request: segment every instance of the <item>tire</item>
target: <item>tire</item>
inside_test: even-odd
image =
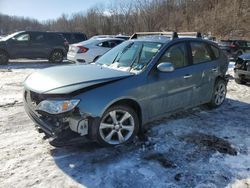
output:
[[[235,82],[238,84],[246,84],[246,82],[239,78],[235,78]]]
[[[9,60],[9,58],[7,54],[5,52],[1,51],[0,52],[0,65],[7,65]]]
[[[63,60],[63,56],[64,58],[63,52],[60,50],[54,50],[51,54],[49,58],[49,61],[52,63],[61,63]]]
[[[227,83],[226,81],[222,79],[218,79],[215,83],[212,97],[211,101],[208,104],[208,106],[211,108],[216,108],[222,105],[225,100],[227,91]]]
[[[118,105],[120,106],[115,106],[111,107],[104,113],[96,130],[97,130],[97,135],[96,133],[98,143],[104,146],[114,146],[128,143],[132,141],[137,134],[139,129],[139,120],[137,115],[133,109],[127,106],[122,106]]]

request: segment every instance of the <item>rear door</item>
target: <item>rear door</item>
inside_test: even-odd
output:
[[[193,99],[192,97],[193,106],[207,102],[210,100],[213,90],[215,80],[219,74],[220,65],[219,60],[219,54],[215,55],[212,50],[210,45],[205,42],[201,41],[190,41],[189,45],[190,55],[191,53],[192,64],[190,67],[192,70],[192,76],[196,83],[194,88],[193,86]]]
[[[48,44],[47,38],[46,37],[46,33],[44,32],[33,32],[32,34],[31,32],[30,52],[31,53],[30,55],[34,58],[47,58]]]

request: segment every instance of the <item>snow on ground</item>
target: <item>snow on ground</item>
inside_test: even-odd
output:
[[[37,69],[52,66],[45,62],[13,62],[8,66],[0,66],[0,170],[0,187],[93,187],[134,187],[138,188],[157,187],[194,187],[198,188],[233,187],[250,187],[250,87],[236,84],[233,79],[233,64],[230,64],[229,74],[231,75],[229,82],[227,100],[219,109],[210,110],[202,106],[167,117],[149,124],[144,141],[138,140],[129,145],[112,148],[102,148],[94,143],[87,143],[73,147],[55,148],[49,145],[47,141],[43,139],[43,135],[36,132],[33,123],[24,112],[22,100],[22,82],[25,77]]]

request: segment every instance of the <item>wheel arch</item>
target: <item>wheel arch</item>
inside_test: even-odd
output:
[[[228,80],[227,76],[224,76],[220,75],[216,77],[214,84],[219,80],[220,80],[220,79],[225,81],[227,84]]]

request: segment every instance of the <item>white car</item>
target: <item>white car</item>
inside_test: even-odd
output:
[[[115,38],[93,38],[79,43],[70,45],[69,50],[67,55],[67,59],[70,61],[77,63],[90,63],[94,61],[106,52],[117,45],[123,42],[124,40],[125,39]]]

